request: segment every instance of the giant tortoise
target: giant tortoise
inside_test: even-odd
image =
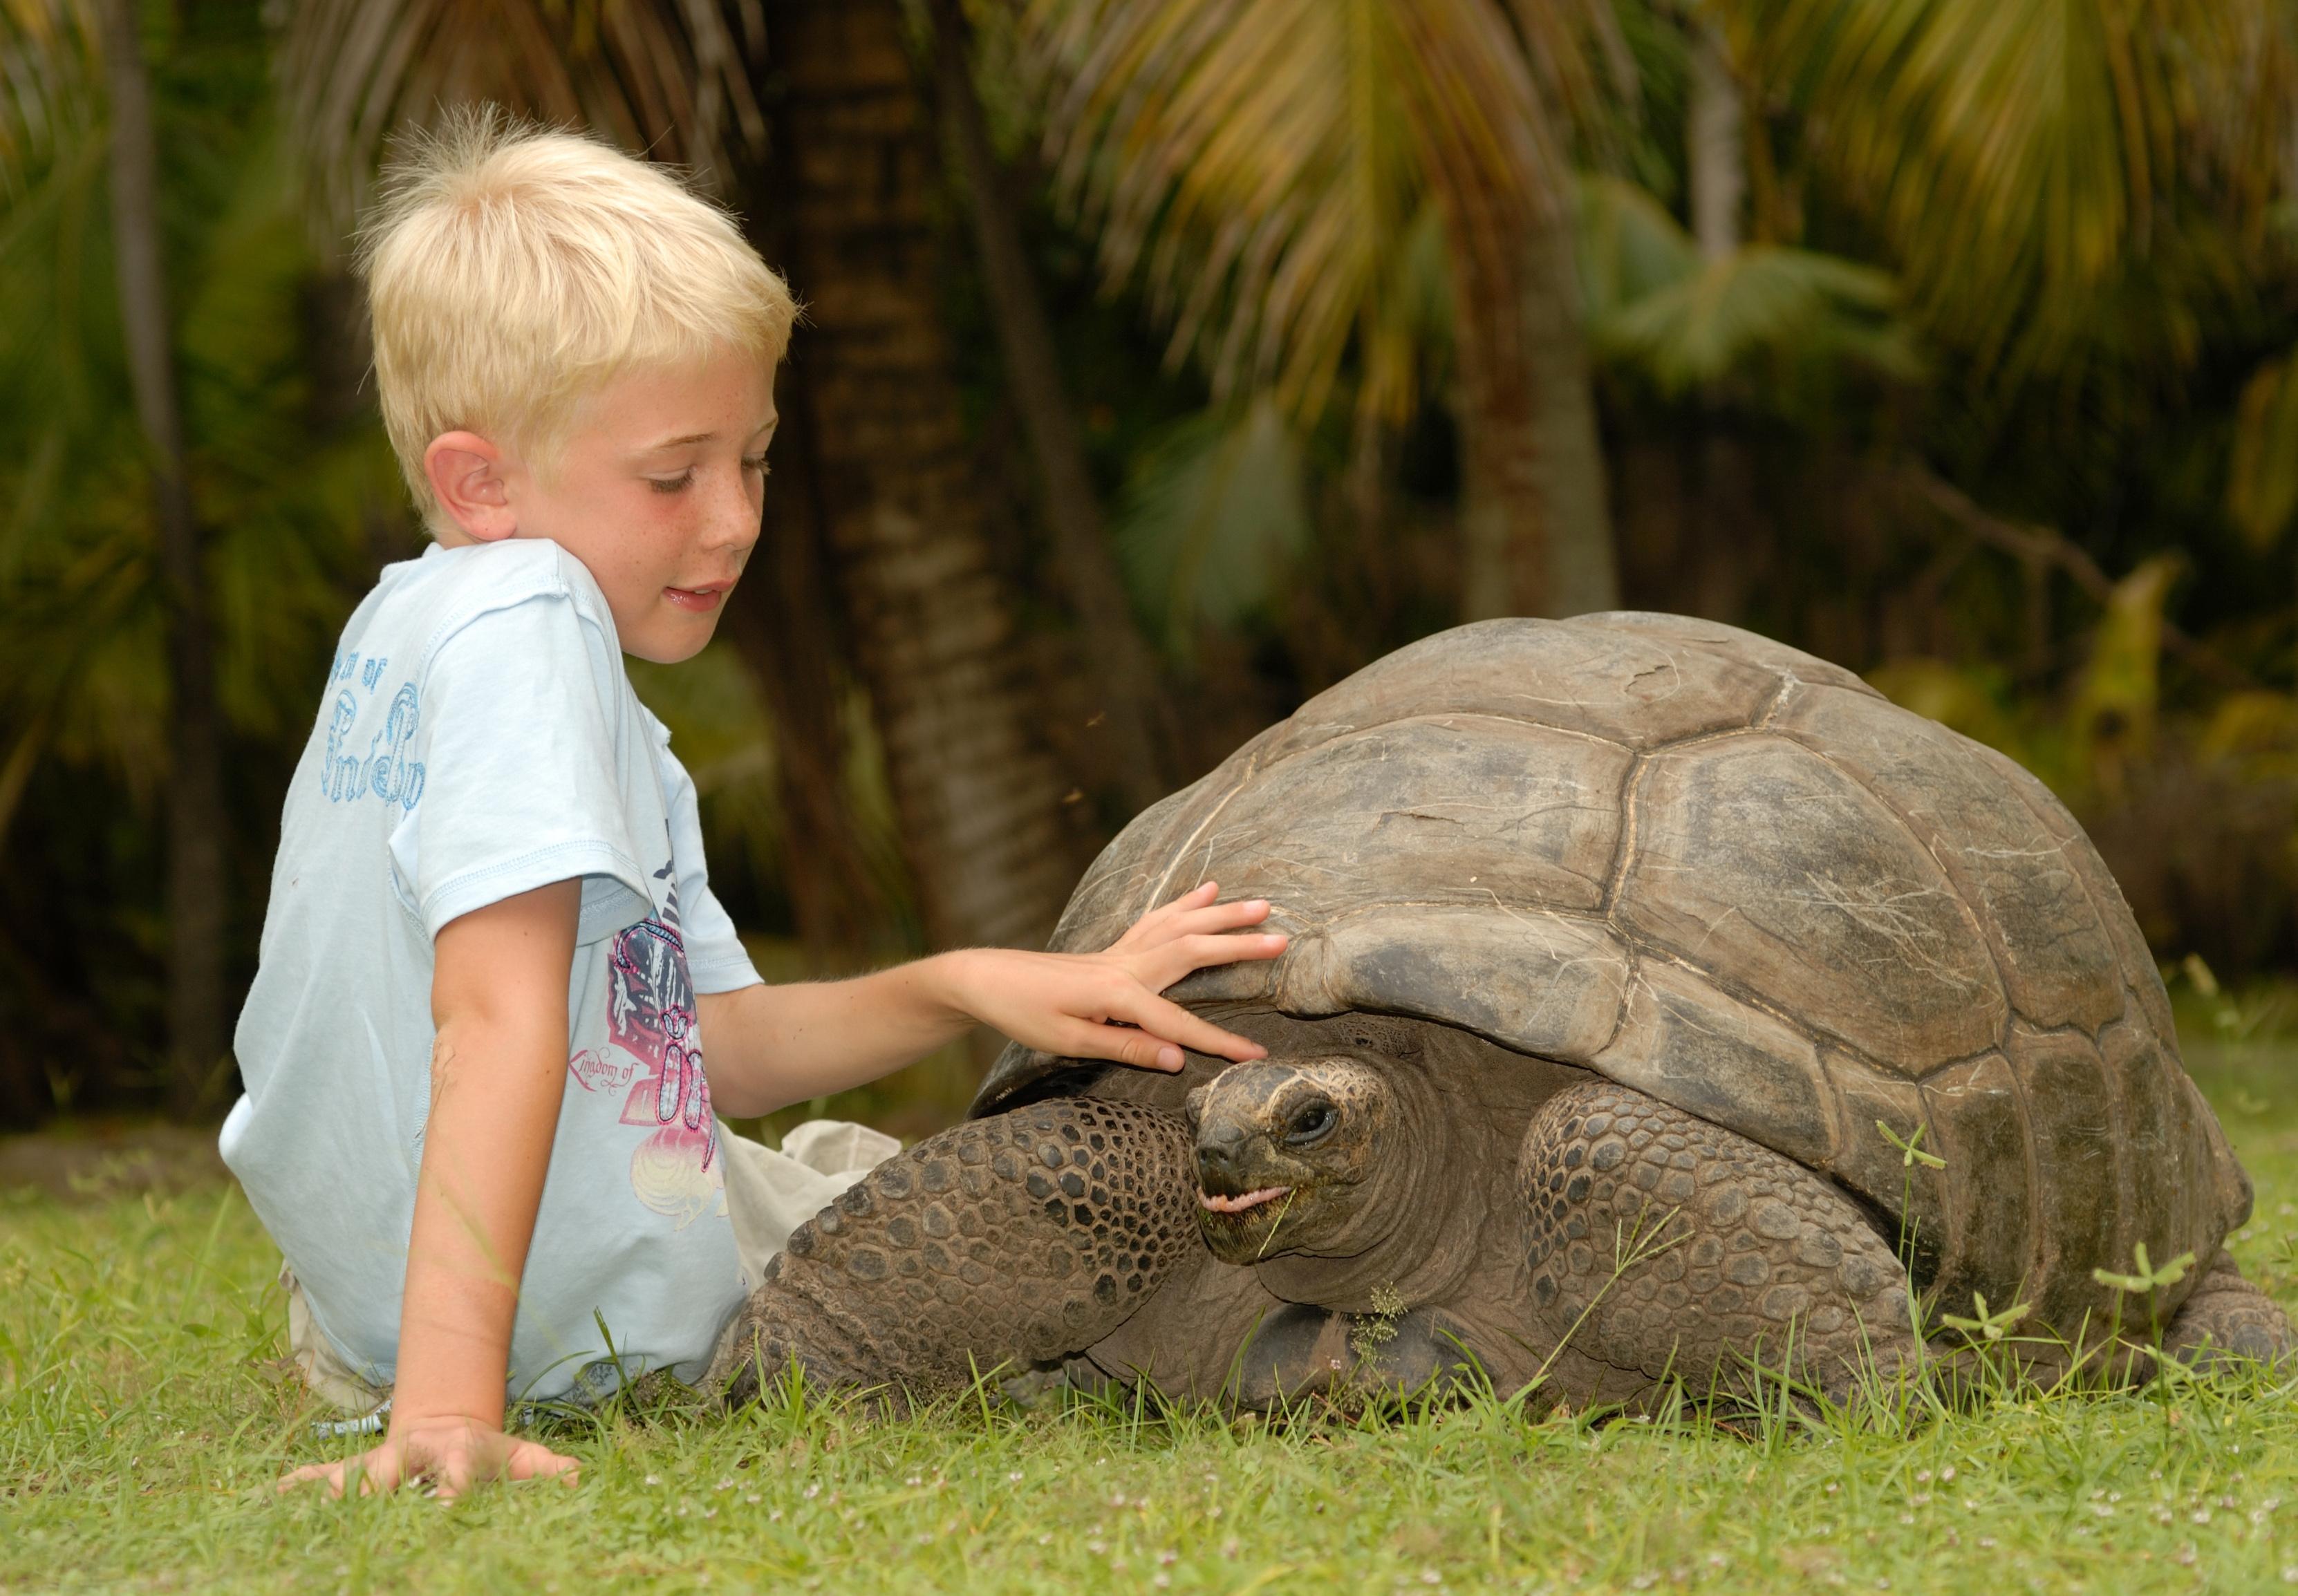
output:
[[[930,1392],[1017,1363],[1257,1405],[1368,1377],[1409,1385],[1474,1365],[1503,1393],[1539,1379],[1566,1401],[1647,1401],[1670,1381],[1712,1392],[1767,1360],[1840,1395],[1863,1370],[1931,1367],[1986,1315],[2076,1360],[2153,1337],[2186,1356],[2283,1355],[2290,1326],[2220,1248],[2251,1209],[2251,1186],[2180,1062],[2163,985],[2110,873],[2066,809],[2013,761],[1887,701],[1847,670],[1740,630],[1677,616],[1617,614],[1475,624],[1408,646],[1317,697],[1126,828],[1079,885],[1053,940],[1056,949],[1101,949],[1145,910],[1203,879],[1270,901],[1293,947],[1281,960],[1201,971],[1172,996],[1270,1049],[1255,1063],[1191,1056],[1179,1078],[1007,1050],[963,1124],[891,1161],[799,1230],[723,1343],[715,1376],[737,1396],[793,1358],[814,1383]]]

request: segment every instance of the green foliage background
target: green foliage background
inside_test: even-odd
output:
[[[1747,624],[1865,671],[1897,699],[2012,752],[2049,779],[2093,831],[2160,955],[2231,975],[2298,966],[2298,558],[2287,533],[2298,496],[2298,209],[2289,153],[2294,13],[2286,0],[2070,7],[2061,0],[1719,0],[1693,17],[1727,40],[1743,77],[1748,200],[1737,248],[1706,253],[1689,231],[1691,12],[1623,0],[1570,11],[1603,37],[1540,34],[1525,20],[1575,235],[1625,601]],[[1128,155],[1087,120],[1048,145],[1047,40],[1153,12],[1116,0],[974,4],[986,107],[1023,194],[1025,226],[1138,618],[1160,650],[1190,774],[1327,682],[1458,616],[1456,329],[1434,197],[1412,171],[1412,99],[1342,94],[1379,61],[1332,42],[1331,71],[1280,85],[1325,140],[1286,153],[1299,183],[1359,170],[1379,247],[1331,257],[1352,299],[1255,368],[1219,360],[1218,329],[1257,314],[1244,277],[1192,331],[1175,300],[1252,164],[1201,170],[1193,220],[1108,202]],[[0,96],[0,1123],[144,1108],[159,1099],[167,680],[154,537],[110,274],[102,97],[73,0],[4,0],[0,56],[50,63]],[[383,564],[420,548],[372,409],[356,293],[278,108],[279,19],[245,4],[146,6],[193,492],[209,538],[230,750],[233,972],[250,972],[283,781],[309,729],[334,632]],[[779,972],[815,967],[796,939],[774,793],[774,728],[745,664],[717,649],[690,668],[635,674],[698,777],[720,887]],[[1025,600],[1027,663],[1056,721],[1077,653],[953,192],[946,308],[1007,575]],[[885,888],[884,955],[920,942],[864,703],[852,704],[852,815]],[[2238,58],[2240,91],[2203,96],[2196,73]],[[1401,14],[1357,0],[1374,39]],[[943,1113],[963,1089],[956,1076],[923,1090]]]

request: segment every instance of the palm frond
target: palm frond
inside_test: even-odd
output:
[[[1176,658],[1188,658],[1200,626],[1227,627],[1269,603],[1287,565],[1307,543],[1310,529],[1303,456],[1298,439],[1274,402],[1266,394],[1231,409],[1214,409],[1180,423],[1146,453],[1128,487],[1114,527],[1129,583],[1142,604],[1154,615],[1165,647]]]
[[[1493,0],[1034,0],[1023,11],[1022,43],[1045,92],[1057,187],[1101,236],[1103,269],[1113,283],[1143,277],[1154,310],[1172,322],[1171,355],[1200,354],[1211,370],[1217,398],[1269,386],[1294,416],[1312,418],[1327,406],[1352,343],[1365,338],[1359,401],[1393,413],[1409,401],[1414,379],[1393,339],[1368,338],[1426,205],[1436,203],[1450,222],[1453,246],[1503,257],[1516,246],[1510,217],[1560,202],[1567,165],[1555,112],[1592,95],[1596,73],[1573,21],[1603,13],[1597,1],[1522,9],[1537,25],[1522,28]]]
[[[1912,299],[1935,327],[1986,361],[2030,365],[2078,339],[2099,294],[2171,224],[2182,179],[2215,160],[2224,198],[2253,208],[2262,196],[2253,170],[2236,174],[2228,164],[2267,138],[2265,106],[2289,74],[2287,41],[2273,0],[1717,0],[1742,61],[1810,114],[1810,137],[1820,158],[1881,223],[1903,262]]]
[[[30,168],[51,154],[67,129],[92,120],[100,95],[101,62],[97,21],[88,0],[0,0],[0,203],[15,199]]]
[[[761,145],[765,128],[745,63],[764,36],[758,0],[738,0],[739,39],[716,0],[299,0],[291,17],[279,68],[293,126],[315,176],[324,214],[340,227],[355,215],[385,140],[401,128],[433,127],[448,108],[475,101],[492,101],[548,123],[583,125],[636,152],[685,164],[716,186],[734,152]]]
[[[2227,497],[2228,514],[2254,547],[2270,547],[2298,516],[2298,351],[2262,365],[2245,386],[2238,409]]]
[[[1607,354],[1636,361],[1671,395],[1718,383],[1760,354],[1778,355],[1803,362],[1852,361],[1889,375],[1910,378],[1921,369],[1910,340],[1894,316],[1896,291],[1888,274],[1837,257],[1775,245],[1754,244],[1703,264],[1695,274],[1621,308],[1594,327],[1595,341]]]

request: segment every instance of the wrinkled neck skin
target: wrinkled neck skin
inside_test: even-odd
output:
[[[1261,1285],[1281,1300],[1353,1312],[1375,1311],[1373,1294],[1388,1286],[1411,1306],[1449,1300],[1467,1283],[1475,1258],[1463,1226],[1474,1182],[1457,1164],[1450,1118],[1421,1070],[1401,1064],[1385,1072],[1396,1097],[1396,1114],[1376,1133],[1361,1200],[1343,1227],[1316,1240],[1314,1253],[1276,1253],[1286,1240],[1280,1222],[1269,1257],[1252,1266]]]

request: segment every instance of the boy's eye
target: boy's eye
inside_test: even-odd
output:
[[[764,476],[768,474],[768,467],[765,456],[762,453],[753,457],[744,457],[742,463],[745,469]]]
[[[673,478],[649,478],[650,486],[654,492],[664,493],[674,493],[682,491],[690,485],[694,477],[694,470],[691,466]]]

